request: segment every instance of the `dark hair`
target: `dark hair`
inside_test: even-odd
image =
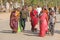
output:
[[[39,4],[38,7],[40,7]]]
[[[53,9],[49,8],[48,11],[49,9],[49,11]]]
[[[23,11],[25,7],[23,5],[22,9]]]

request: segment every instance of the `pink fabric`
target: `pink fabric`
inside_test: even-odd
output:
[[[47,20],[46,21],[47,14],[46,13],[42,13],[42,15],[40,17],[40,31],[39,35],[41,36],[45,36],[46,32],[48,31],[48,27]]]

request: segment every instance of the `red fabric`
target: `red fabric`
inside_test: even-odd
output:
[[[39,36],[43,37],[47,34],[46,33],[48,30],[47,18],[47,14],[46,13],[42,13],[39,19],[40,19],[40,29]]]
[[[38,15],[36,10],[32,10],[30,13],[31,21],[34,28],[38,22],[38,20],[37,15]]]

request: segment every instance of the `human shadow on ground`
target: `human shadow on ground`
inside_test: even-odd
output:
[[[55,22],[58,23],[60,23],[60,21]]]
[[[12,33],[12,31],[10,30],[4,30],[0,31],[0,33]]]
[[[39,33],[37,32],[33,32],[30,30],[25,30],[24,33],[24,35],[29,36],[37,36],[37,38]]]
[[[55,33],[60,34],[60,30],[55,30]]]
[[[2,20],[1,18],[0,20]]]

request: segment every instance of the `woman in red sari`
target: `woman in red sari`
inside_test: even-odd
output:
[[[48,16],[45,8],[43,8],[39,17],[40,21],[40,29],[39,36],[44,37],[45,36],[47,31],[48,31]]]
[[[33,33],[36,29],[35,27],[38,23],[38,17],[37,16],[38,14],[35,8],[33,6],[32,9],[30,13],[31,23],[32,28],[31,29]]]

